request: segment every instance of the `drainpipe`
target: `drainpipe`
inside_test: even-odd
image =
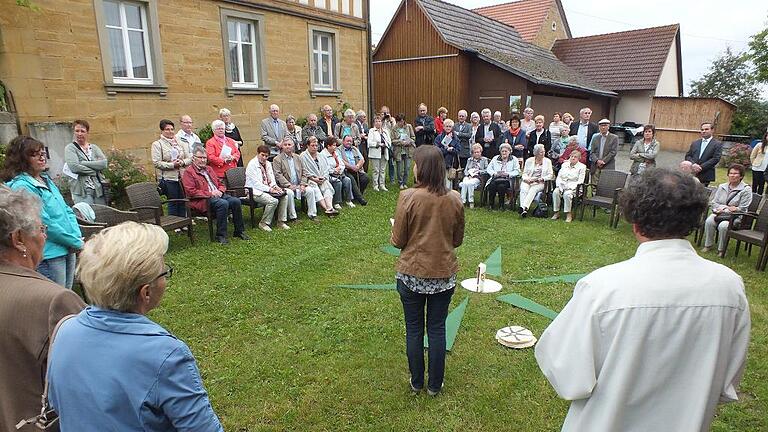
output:
[[[372,34],[370,18],[370,0],[366,0],[366,7],[365,11],[367,38],[367,72],[368,76],[367,83],[368,103],[368,107],[367,111],[369,119],[373,118],[375,113],[373,105],[373,88],[372,81],[373,77],[372,60]]]

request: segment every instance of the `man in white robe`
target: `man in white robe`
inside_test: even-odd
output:
[[[718,403],[737,401],[737,389],[745,365],[750,329],[749,309],[741,277],[727,267],[699,257],[685,237],[692,231],[706,205],[707,193],[691,176],[665,169],[645,171],[638,183],[633,183],[621,197],[621,208],[640,244],[634,258],[593,271],[577,283],[571,300],[541,336],[535,350],[539,366],[560,397],[572,401],[562,431],[708,431]]]

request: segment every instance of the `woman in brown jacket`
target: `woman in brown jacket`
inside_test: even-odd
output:
[[[427,333],[429,338],[428,394],[435,397],[440,391],[443,384],[446,350],[445,323],[451,298],[455,288],[458,265],[454,249],[462,244],[464,232],[464,212],[459,193],[445,188],[445,175],[444,162],[441,152],[434,146],[419,146],[414,153],[414,165],[415,187],[400,192],[392,230],[391,243],[402,250],[396,265],[397,288],[403,305],[406,328],[406,347],[411,377],[409,386],[415,394],[424,387],[424,349],[425,305]]]
[[[37,197],[23,190],[14,191],[4,186],[0,186],[0,326],[3,330],[0,337],[0,430],[12,431],[19,420],[33,417],[40,413],[42,392],[47,363],[48,347],[48,338],[59,320],[66,315],[77,313],[86,306],[74,292],[54,283],[35,271],[42,258],[47,228],[40,220],[41,204]],[[34,426],[27,426],[21,430],[35,430]]]

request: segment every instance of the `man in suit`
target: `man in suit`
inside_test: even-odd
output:
[[[475,143],[468,142],[472,137],[472,124],[467,121],[468,114],[466,110],[460,110],[457,115],[458,121],[455,123],[453,131],[458,138],[460,143],[461,149],[459,153],[460,167],[466,167],[466,162],[471,155],[471,145]]]
[[[579,146],[583,149],[590,150],[589,145],[593,136],[598,133],[598,125],[590,121],[592,113],[592,111],[589,107],[585,107],[580,110],[580,122],[572,122],[569,135],[578,137]]]
[[[483,147],[482,155],[490,159],[499,153],[498,148],[501,141],[501,131],[499,125],[492,121],[492,115],[490,109],[486,108],[481,111],[481,121],[476,134],[476,142],[482,145]]]
[[[261,136],[264,143],[266,145],[270,148],[270,158],[274,158],[280,151],[280,145],[287,132],[287,126],[284,120],[279,118],[280,110],[279,106],[273,103],[270,107],[270,117],[263,119],[261,123]]]
[[[333,108],[329,105],[324,105],[321,110],[322,112],[322,119],[320,119],[318,123],[320,127],[323,131],[327,137],[334,136],[334,132],[336,128],[336,125],[340,120],[333,115]]]
[[[589,146],[592,150],[589,156],[590,168],[590,183],[596,185],[599,179],[601,171],[604,169],[611,170],[615,169],[615,159],[618,149],[618,136],[609,132],[609,128],[611,123],[609,119],[603,119],[598,122],[599,130],[599,134],[593,135]]]
[[[418,106],[418,115],[413,124],[415,133],[415,143],[417,147],[423,144],[432,144],[435,137],[436,130],[435,125],[434,118],[428,115],[428,107],[423,103]]]
[[[685,156],[685,160],[692,163],[692,172],[699,180],[703,185],[708,186],[710,182],[715,181],[715,169],[720,160],[722,151],[722,142],[713,137],[713,130],[712,123],[708,122],[703,122],[700,129],[701,138],[693,142]]]
[[[294,146],[290,137],[286,137],[282,142],[281,153],[273,159],[273,168],[276,184],[286,192],[287,196],[287,212],[288,222],[296,220],[297,216],[295,200],[306,199],[308,214],[310,220],[316,221],[317,212],[315,195],[313,189],[308,187],[306,175],[301,160],[300,156],[294,153]]]

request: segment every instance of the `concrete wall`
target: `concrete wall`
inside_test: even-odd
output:
[[[678,76],[678,62],[676,48],[676,41],[672,42],[667,58],[661,72],[658,84],[656,89],[655,96],[680,96],[681,90],[679,87]]]
[[[615,110],[615,119],[610,119],[615,123],[621,123],[627,121],[631,121],[639,123],[648,123],[653,99],[653,91],[641,90],[643,91],[625,91],[619,92],[620,98]]]
[[[229,108],[245,140],[243,151],[247,160],[254,156],[260,140],[259,123],[268,113],[269,104],[276,103],[281,106],[283,115],[290,113],[302,117],[327,103],[338,107],[344,100],[357,109],[366,109],[369,96],[367,90],[367,37],[364,20],[277,0],[264,0],[249,8],[224,1],[202,0],[163,0],[157,2],[165,80],[168,88],[166,97],[157,94],[123,93],[109,97],[105,91],[101,57],[97,34],[93,0],[34,0],[40,11],[15,6],[15,0],[0,0],[2,38],[0,42],[0,76],[14,95],[23,132],[28,132],[27,123],[69,121],[83,117],[91,122],[91,140],[106,150],[112,147],[126,149],[145,160],[149,160],[149,145],[159,136],[158,121],[164,117],[176,121],[184,112],[193,115],[196,129],[215,119],[220,108]],[[267,83],[271,90],[268,96],[244,95],[227,96],[220,19],[220,8],[264,14]],[[309,24],[335,28],[338,32],[341,96],[310,96],[308,40]],[[275,8],[289,9],[307,16],[300,16],[279,12]],[[348,25],[330,24],[331,19]]]

